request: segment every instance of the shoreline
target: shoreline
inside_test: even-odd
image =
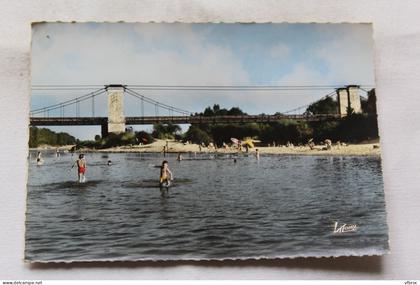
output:
[[[83,152],[88,153],[163,153],[163,148],[168,142],[168,147],[167,154],[207,153],[208,154],[246,154],[251,155],[255,154],[255,150],[258,149],[261,155],[267,154],[272,155],[301,155],[324,156],[380,156],[380,147],[379,143],[369,143],[351,144],[343,146],[333,145],[330,150],[323,150],[324,145],[316,145],[312,150],[307,146],[295,146],[291,147],[281,146],[271,147],[265,146],[251,147],[247,153],[245,150],[241,151],[228,147],[227,149],[221,148],[216,149],[213,147],[201,147],[197,144],[186,144],[174,141],[157,140],[151,144],[134,146],[122,146],[103,149],[82,148],[74,152],[79,153]],[[52,151],[57,149],[61,152],[65,151],[65,152],[69,151],[74,145],[66,146],[56,146],[58,147],[44,145],[36,148],[29,148],[33,151]]]

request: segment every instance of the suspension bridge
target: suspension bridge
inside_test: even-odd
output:
[[[330,92],[314,102],[274,115],[222,115],[206,116],[195,114],[187,110],[163,103],[141,94],[138,90],[215,90],[223,91],[242,90],[301,90],[294,86],[213,86],[209,87],[203,86],[176,86],[136,85],[132,86],[116,84],[99,87],[93,85],[78,87],[80,90],[95,89],[88,93],[66,101],[44,107],[33,109],[30,113],[30,126],[47,126],[96,125],[101,126],[102,137],[112,133],[120,133],[125,131],[127,125],[147,125],[160,123],[187,124],[244,123],[254,122],[259,123],[275,122],[284,119],[290,119],[301,121],[337,120],[346,115],[349,106],[356,112],[361,112],[361,107],[359,91],[362,87],[355,85],[350,85],[343,87],[336,87]],[[338,107],[337,113],[329,114],[313,114],[305,112],[308,106],[323,99],[337,95]],[[139,116],[124,116],[124,97],[125,93],[140,102]],[[96,99],[103,94],[107,94],[108,104],[108,116],[95,116]],[[33,86],[32,90],[76,90],[74,86],[61,85],[53,87]],[[81,116],[81,104],[90,106],[90,116]],[[145,105],[154,108],[154,115],[145,116]],[[331,86],[306,86],[309,88],[321,90],[331,88]],[[168,115],[161,115],[163,110]]]

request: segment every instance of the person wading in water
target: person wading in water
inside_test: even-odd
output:
[[[169,168],[168,167],[168,161],[164,160],[162,163],[162,165],[160,168],[160,176],[159,183],[161,194],[162,197],[166,196],[168,193],[169,188],[173,179],[173,175]]]
[[[39,166],[43,164],[43,161],[42,157],[41,152],[38,152],[37,155],[37,160],[36,158],[37,166]]]
[[[84,154],[80,154],[79,157],[72,166],[71,169],[73,169],[77,164],[78,170],[78,182],[80,183],[84,183],[86,180],[85,174],[86,170],[86,163]]]
[[[168,167],[168,160],[167,162],[166,160],[162,162],[162,164],[160,172],[160,181],[159,183],[160,187],[169,187],[173,179],[173,175],[169,168]]]

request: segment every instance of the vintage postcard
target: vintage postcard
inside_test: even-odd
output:
[[[34,262],[173,260],[206,260],[381,255],[389,252],[376,103],[373,55],[372,24],[307,24],[269,23],[265,24],[215,23],[190,24],[178,23],[35,23],[32,28],[31,74],[32,79],[29,135],[25,261]]]

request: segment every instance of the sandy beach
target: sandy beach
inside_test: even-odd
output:
[[[258,146],[249,149],[249,153],[255,153],[255,149],[259,150],[260,154],[285,154],[308,155],[347,155],[354,156],[375,155],[380,156],[380,150],[379,143],[363,143],[361,144],[348,144],[344,146],[333,145],[330,150],[325,150],[325,145],[316,145],[312,150],[307,146],[295,146],[289,147],[283,146]],[[238,153],[238,149],[229,147],[227,148],[201,147],[197,144],[186,144],[181,142],[170,140],[157,140],[151,144],[134,146],[124,146],[101,149],[82,148],[76,152],[108,152],[119,153],[128,152],[151,153],[158,153],[163,152],[164,147],[168,142],[168,148],[167,153],[234,153]],[[62,146],[58,147],[43,145],[35,149],[38,150],[52,150],[69,151],[74,145]],[[243,148],[242,153],[245,153],[245,148]]]
[[[295,146],[291,147],[281,146],[270,147],[264,146],[259,146],[249,149],[249,153],[255,153],[255,149],[258,149],[261,154],[285,154],[308,155],[349,155],[354,156],[375,155],[380,156],[380,150],[379,143],[363,143],[361,144],[350,144],[343,146],[339,146],[334,144],[330,150],[325,150],[325,145],[316,145],[312,150],[307,146]],[[155,153],[163,152],[163,149],[167,142],[166,140],[157,140],[151,144],[134,146],[124,146],[102,149],[88,149],[86,148],[78,150],[77,152],[115,152],[113,153],[124,152]],[[197,144],[185,144],[181,142],[168,140],[168,153],[200,153],[238,153],[238,149],[228,147],[227,149],[210,147],[201,147]],[[61,151],[68,151],[74,146],[64,146],[56,147],[43,145],[37,148],[37,150],[54,150],[58,148]],[[244,147],[242,152],[245,152]]]

